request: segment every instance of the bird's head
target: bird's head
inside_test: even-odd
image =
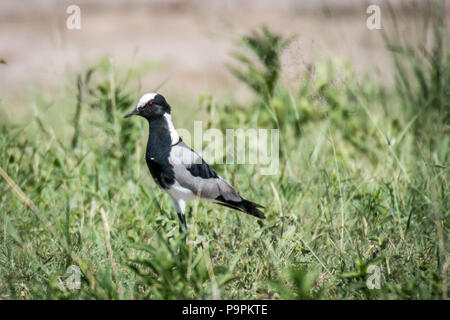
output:
[[[124,116],[125,119],[134,115],[138,115],[143,117],[147,119],[150,119],[164,116],[165,113],[170,114],[171,108],[169,104],[168,104],[163,96],[157,93],[146,93],[140,98],[136,108],[132,111]]]

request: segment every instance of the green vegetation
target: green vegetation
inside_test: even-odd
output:
[[[144,120],[122,121],[123,114],[133,106],[140,93],[136,86],[140,73],[119,71],[106,60],[79,75],[72,88],[51,102],[36,96],[25,125],[12,124],[0,116],[0,299],[369,299],[448,299],[448,270],[450,111],[450,50],[443,10],[428,10],[432,33],[431,47],[416,46],[394,33],[385,33],[387,47],[392,50],[396,88],[383,88],[368,77],[356,80],[351,64],[337,60],[316,62],[294,92],[289,90],[277,79],[281,71],[280,56],[289,42],[265,28],[243,39],[244,46],[233,55],[241,67],[230,67],[234,75],[256,93],[254,101],[246,106],[237,103],[223,104],[211,97],[201,99],[205,123],[214,128],[280,128],[280,171],[275,175],[261,176],[258,165],[233,165],[215,166],[218,172],[233,184],[248,198],[266,206],[266,221],[208,203],[193,203],[187,217],[190,231],[186,245],[179,234],[177,218],[170,199],[156,187],[143,161],[148,129]],[[77,265],[82,271],[80,290],[66,288],[67,267]],[[378,266],[380,271],[380,289],[368,289],[369,266]],[[177,106],[173,103],[174,119],[177,124]]]

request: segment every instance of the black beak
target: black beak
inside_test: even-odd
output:
[[[124,116],[123,118],[127,118],[132,116],[135,115],[139,114],[139,111],[137,107],[136,109],[135,109],[129,113]]]

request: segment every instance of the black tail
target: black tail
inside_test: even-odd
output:
[[[226,200],[221,197],[220,197],[216,199],[218,204],[249,214],[258,218],[265,219],[265,216],[263,212],[258,209],[259,208],[264,208],[264,207],[256,203],[243,199],[239,202],[232,201],[230,200]]]

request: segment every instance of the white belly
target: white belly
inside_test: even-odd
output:
[[[186,202],[195,198],[195,194],[190,190],[186,188],[181,186],[176,180],[175,182],[169,189],[165,189],[165,190],[170,196],[171,197],[175,207],[176,207],[177,212],[179,212],[184,213],[185,211]]]

